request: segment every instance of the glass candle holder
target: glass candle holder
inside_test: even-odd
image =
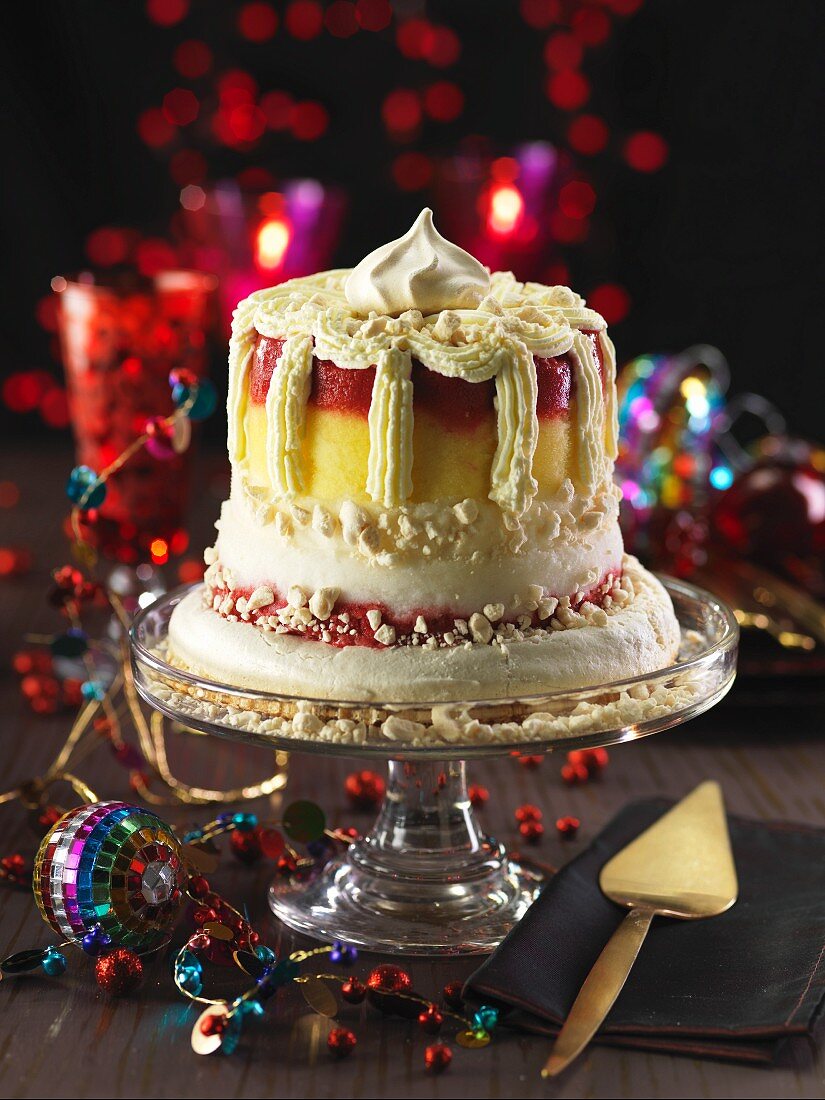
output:
[[[51,285],[59,296],[58,327],[78,463],[101,472],[144,432],[147,420],[174,412],[169,376],[172,370],[186,369],[201,379],[206,374],[207,336],[215,278],[195,271],[165,271],[148,280],[129,273],[103,282],[87,271],[73,279],[56,276]],[[162,565],[170,554],[184,551],[188,540],[183,524],[190,480],[191,450],[158,459],[144,446],[108,480],[104,504],[83,514],[83,535],[107,560],[132,565],[144,561]]]

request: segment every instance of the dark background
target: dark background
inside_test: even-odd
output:
[[[612,328],[621,359],[701,341],[718,345],[731,362],[735,390],[758,390],[781,406],[797,432],[821,438],[821,403],[802,382],[824,394],[822,337],[818,335],[822,290],[823,128],[822,34],[825,8],[821,0],[764,3],[758,0],[648,0],[633,16],[615,19],[609,42],[589,52],[583,68],[594,89],[587,108],[602,115],[618,135],[645,128],[662,133],[669,145],[665,168],[648,174],[632,171],[614,150],[582,163],[597,185],[598,205],[587,243],[562,249],[574,286],[584,294],[601,282],[619,282],[629,290],[632,306],[626,319]],[[351,206],[335,264],[349,265],[378,243],[402,233],[430,195],[401,193],[392,187],[387,166],[397,152],[380,123],[380,101],[394,85],[414,84],[422,66],[398,55],[390,31],[342,41],[325,34],[307,44],[288,37],[283,28],[265,45],[250,44],[232,33],[238,4],[196,0],[182,23],[165,29],[150,22],[140,0],[55,0],[14,5],[13,23],[7,11],[0,49],[0,146],[3,156],[0,327],[3,372],[32,368],[58,369],[33,312],[54,274],[83,266],[86,236],[101,224],[129,225],[163,234],[178,201],[179,186],[170,179],[167,161],[140,142],[134,120],[178,81],[170,60],[176,43],[192,36],[209,41],[223,66],[249,68],[263,87],[276,86],[325,103],[331,123],[322,140],[304,144],[275,136],[250,155],[215,148],[209,161],[214,179],[253,163],[273,168],[279,176],[308,175],[345,185]],[[450,153],[466,135],[480,135],[496,154],[523,139],[562,143],[571,115],[554,107],[544,95],[543,47],[549,31],[528,27],[515,0],[394,4],[396,15],[421,14],[451,26],[462,39],[462,57],[449,71],[432,75],[460,83],[467,103],[457,122],[424,131],[413,147],[435,155]],[[5,411],[4,429],[47,431],[35,414],[12,416]]]

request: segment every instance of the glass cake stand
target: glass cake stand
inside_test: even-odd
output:
[[[371,951],[426,955],[489,952],[521,916],[542,886],[542,878],[510,859],[501,843],[481,831],[468,796],[465,761],[470,758],[612,745],[676,726],[712,707],[728,692],[735,675],[738,628],[731,610],[707,592],[675,579],[660,578],[671,596],[684,639],[677,664],[652,674],[588,688],[497,699],[396,703],[373,700],[323,700],[238,689],[181,670],[166,660],[167,628],[173,609],[194,585],[166,594],[136,617],[132,631],[132,660],[137,688],[145,701],[169,718],[196,730],[273,748],[351,756],[384,757],[389,769],[386,797],[371,831],[309,880],[295,885],[276,880],[268,891],[271,908],[289,927],[324,941],[338,939]]]

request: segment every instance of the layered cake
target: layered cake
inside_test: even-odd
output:
[[[177,606],[169,628],[170,655],[181,667],[237,687],[323,699],[400,701],[490,699],[605,683],[655,671],[674,662],[680,632],[668,596],[658,581],[623,551],[613,470],[617,439],[615,353],[603,319],[569,288],[519,282],[508,272],[492,272],[438,234],[426,209],[405,236],[372,252],[352,270],[332,270],[255,292],[234,313],[229,361],[228,446],[232,469],[231,495],[222,507],[216,544],[206,551],[205,585]]]

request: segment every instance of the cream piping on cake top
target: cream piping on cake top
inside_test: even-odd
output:
[[[370,446],[367,492],[380,506],[397,507],[411,496],[413,388],[410,378],[413,358],[435,373],[475,383],[495,379],[498,441],[491,471],[490,498],[506,513],[521,517],[529,507],[538,489],[531,469],[538,433],[535,356],[548,357],[570,353],[578,392],[577,456],[580,480],[589,491],[606,479],[616,452],[615,354],[602,317],[569,288],[517,282],[510,272],[496,272],[489,277],[490,293],[473,308],[444,309],[426,315],[415,307],[393,317],[372,312],[365,318],[352,308],[345,291],[351,270],[339,269],[293,280],[256,292],[240,303],[233,316],[229,358],[228,445],[232,466],[242,465],[247,452],[244,422],[248,405],[248,380],[259,334],[285,341],[267,396],[267,463],[276,499],[290,500],[303,489],[300,451],[310,387],[312,357],[331,360],[342,369],[377,368],[369,416]],[[603,389],[590,341],[581,330],[597,332],[606,375]]]

